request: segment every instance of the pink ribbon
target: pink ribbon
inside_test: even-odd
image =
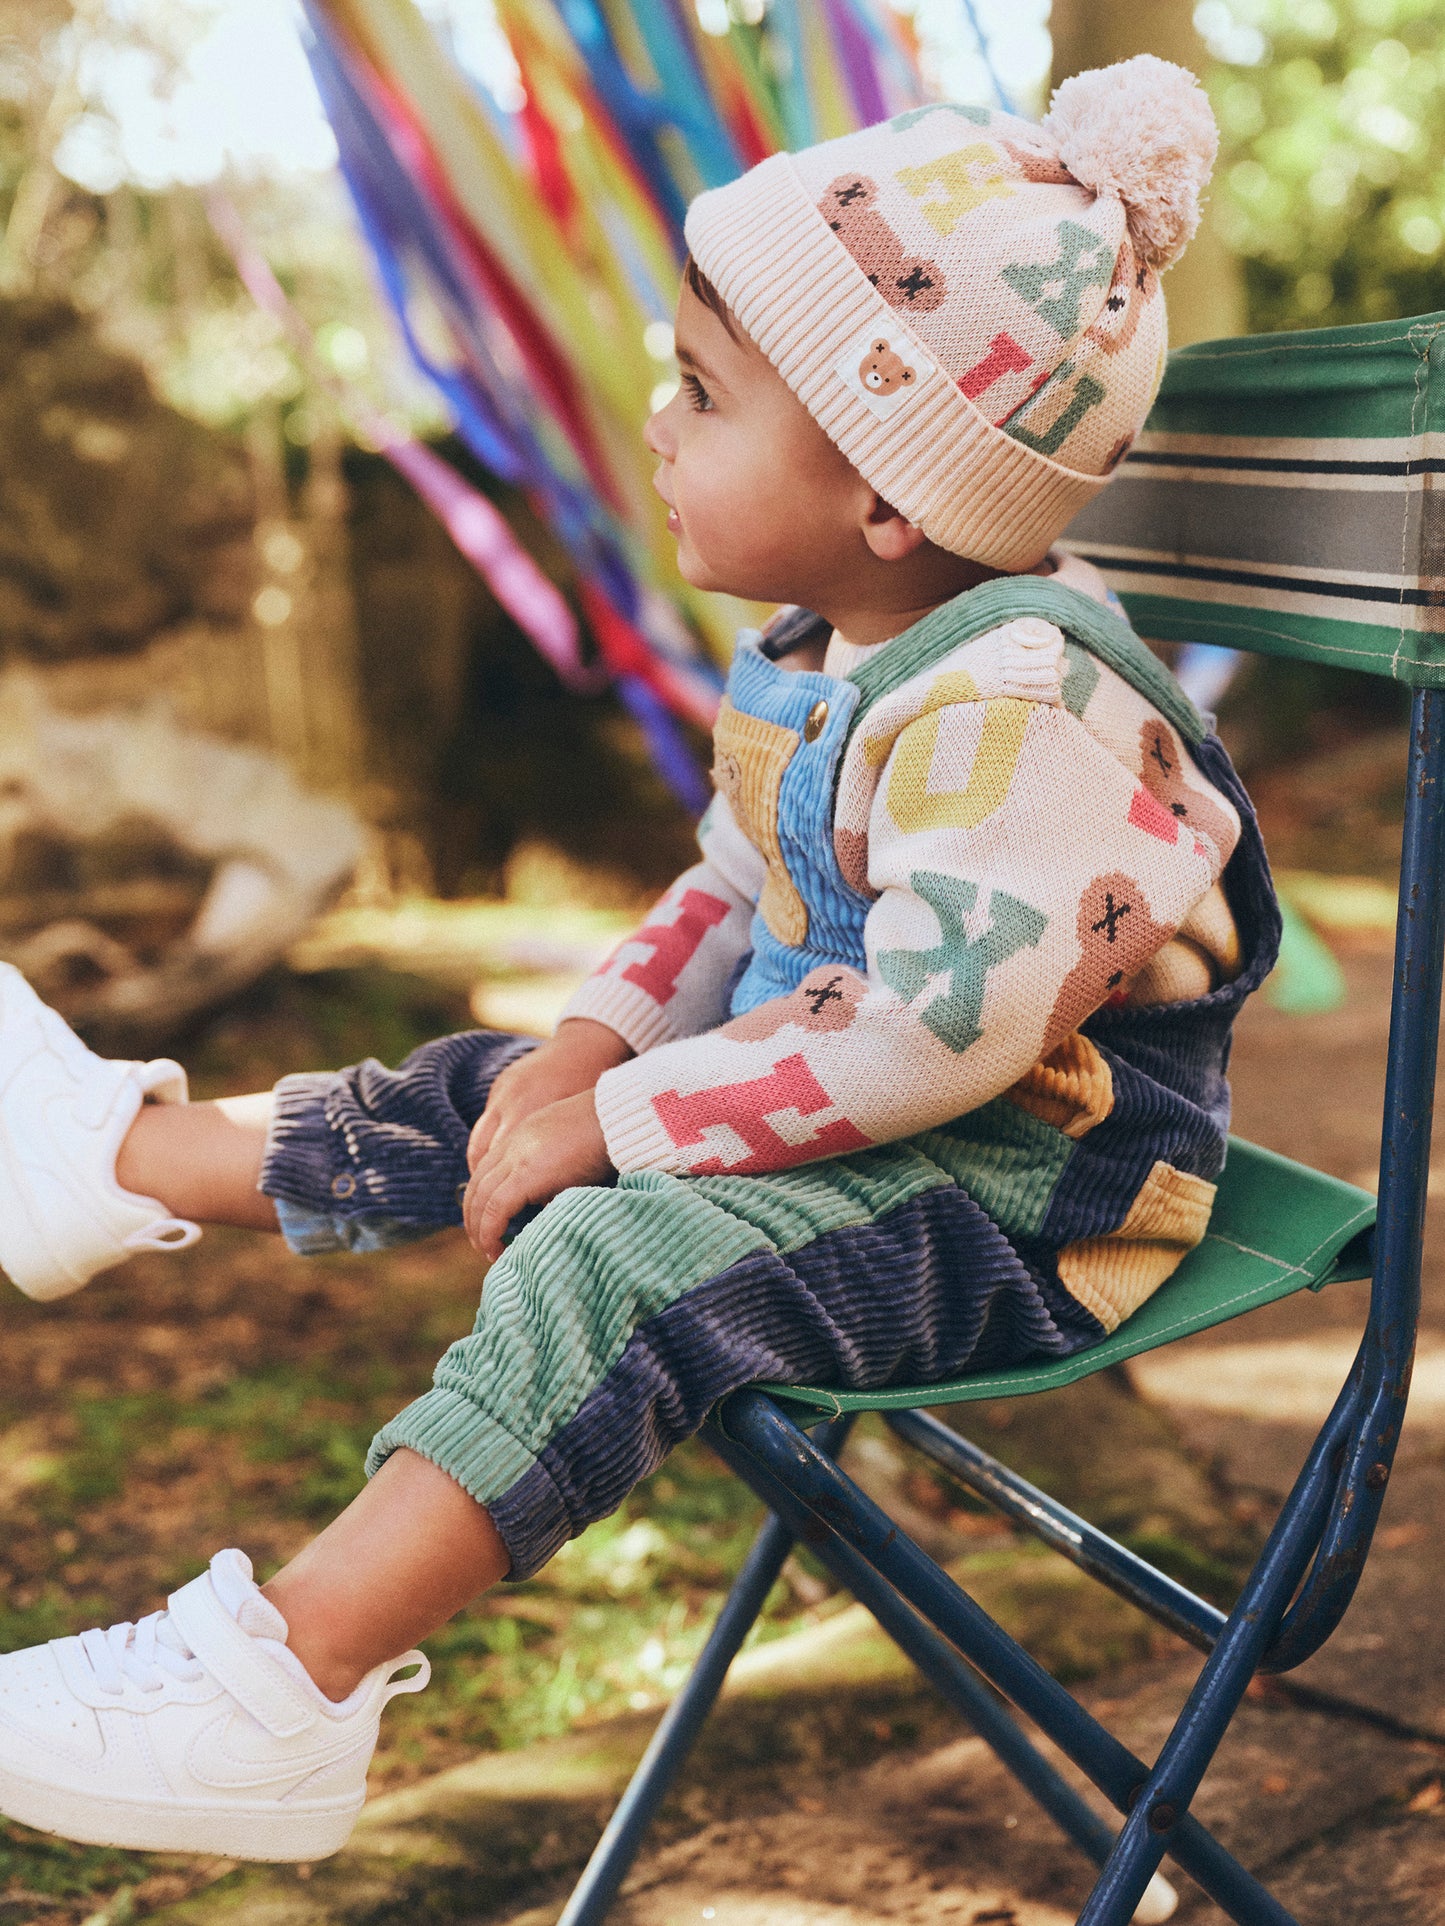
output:
[[[433,450],[378,412],[360,391],[337,376],[321,359],[313,334],[247,232],[236,207],[225,196],[215,192],[207,197],[209,219],[231,254],[244,286],[257,305],[276,319],[311,368],[354,423],[433,511],[457,548],[487,582],[500,605],[507,610],[567,686],[580,693],[595,694],[610,680],[606,665],[583,663],[578,623],[564,597],[522,547],[500,511]]]

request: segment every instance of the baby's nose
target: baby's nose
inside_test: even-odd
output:
[[[657,410],[648,416],[643,429],[644,444],[652,453],[667,461],[672,461],[675,452],[674,441],[668,426],[668,407]]]

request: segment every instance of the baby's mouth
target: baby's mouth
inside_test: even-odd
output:
[[[668,508],[666,524],[667,530],[675,535],[680,533],[681,525],[676,507],[663,486],[664,467],[659,466],[652,478],[652,485],[655,491]]]

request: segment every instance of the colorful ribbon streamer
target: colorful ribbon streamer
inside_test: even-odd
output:
[[[709,723],[738,613],[682,583],[640,432],[658,387],[675,374],[655,324],[671,315],[684,248],[681,223],[688,200],[780,147],[828,138],[925,100],[909,35],[885,0],[776,0],[750,25],[732,14],[725,34],[705,32],[692,0],[496,0],[497,19],[515,60],[521,98],[503,105],[410,0],[304,0],[311,60],[363,230],[411,353],[451,406],[458,432],[484,467],[524,492],[570,554],[602,663],[644,731],[657,768],[689,806],[700,807],[706,790],[677,719]],[[574,687],[589,683],[574,633],[536,590],[535,571],[484,498],[418,443],[368,430],[423,494],[545,655]]]

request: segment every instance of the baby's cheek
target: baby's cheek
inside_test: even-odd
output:
[[[691,531],[697,546],[715,548],[721,554],[753,555],[788,552],[788,524],[795,516],[788,513],[776,471],[769,466],[718,461],[696,480]],[[778,521],[786,515],[782,528]],[[689,519],[684,507],[683,520]]]

